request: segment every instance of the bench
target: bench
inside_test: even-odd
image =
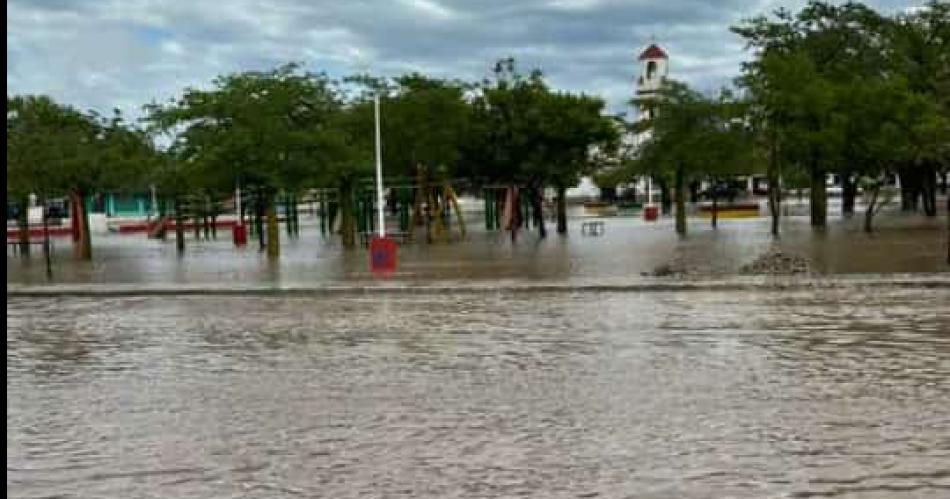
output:
[[[603,221],[584,221],[581,226],[581,231],[582,235],[601,236],[605,231],[605,225]]]

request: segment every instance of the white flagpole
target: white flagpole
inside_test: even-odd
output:
[[[380,110],[380,105],[378,93],[374,97],[375,127],[375,143],[376,165],[377,198],[378,214],[378,232],[380,237],[385,237],[384,199],[381,154]]]

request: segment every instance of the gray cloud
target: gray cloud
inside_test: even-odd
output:
[[[7,0],[8,84],[9,93],[44,93],[77,107],[107,110],[116,107],[136,116],[142,103],[172,98],[187,86],[205,86],[221,73],[264,68],[292,60],[339,77],[367,67],[374,73],[393,75],[412,70],[473,80],[487,76],[495,58],[515,56],[524,71],[541,67],[557,88],[603,96],[613,111],[622,111],[632,94],[638,52],[653,37],[670,52],[671,75],[708,90],[729,82],[745,55],[740,41],[728,31],[728,26],[743,18],[771,11],[779,5],[797,9],[804,1],[746,0],[387,0],[313,1],[307,0],[154,2],[150,0]],[[924,1],[878,0],[870,3],[888,12],[912,7]]]

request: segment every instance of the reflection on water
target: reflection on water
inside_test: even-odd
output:
[[[227,297],[7,300],[7,488],[11,497],[78,495],[84,497],[507,497],[530,493],[542,497],[746,497],[781,496],[932,497],[950,494],[950,310],[950,291],[882,288],[799,292],[573,293],[426,295],[417,294],[368,297]]]

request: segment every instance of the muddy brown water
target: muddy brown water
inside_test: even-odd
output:
[[[661,292],[453,293],[365,296],[272,296],[89,298],[8,298],[7,305],[7,492],[9,497],[247,497],[258,498],[307,497],[948,497],[950,486],[950,290],[857,286],[846,289]]]

